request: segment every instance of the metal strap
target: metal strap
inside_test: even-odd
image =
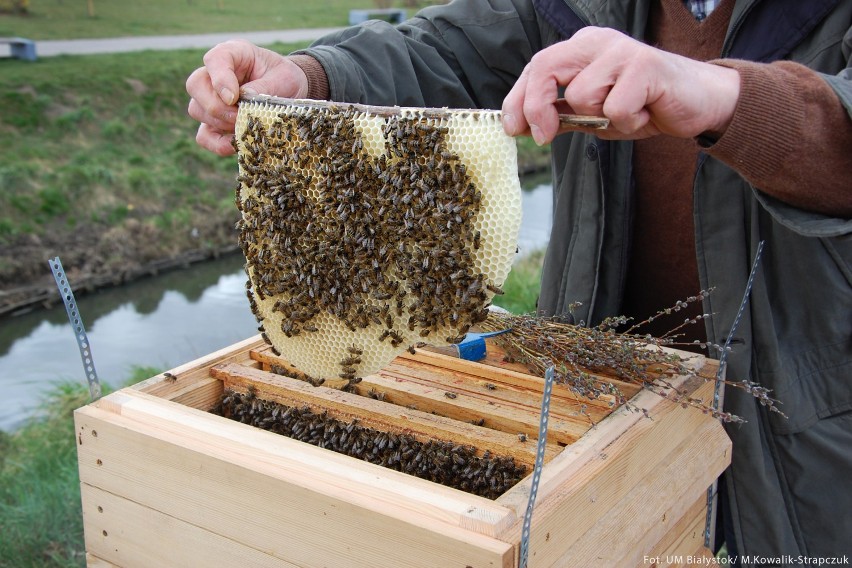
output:
[[[535,461],[529,499],[524,518],[521,538],[519,568],[526,568],[528,559],[531,524],[532,514],[540,480],[543,465],[546,446],[546,437],[548,426],[549,409],[554,379],[554,366],[549,366],[545,373],[545,379],[541,409],[541,413]]]
[[[760,241],[758,245],[742,299],[733,323],[722,350],[719,361],[719,365],[715,379],[716,381],[712,406],[714,410],[718,410],[721,397],[721,390],[731,342],[740,322],[751,291],[762,253],[765,241]],[[715,483],[707,489],[707,500],[704,539],[705,548],[711,548],[710,540],[713,518],[713,504],[716,494]]]
[[[90,344],[73,293],[69,284],[60,260],[58,256],[49,261],[50,267],[66,309],[70,324],[74,330],[85,372],[92,402],[102,396],[101,386],[94,365],[91,353]]]

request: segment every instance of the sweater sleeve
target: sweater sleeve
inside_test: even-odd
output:
[[[329,88],[327,75],[321,64],[311,56],[302,54],[297,54],[289,56],[290,60],[300,67],[306,75],[308,83],[308,89],[307,98],[321,100],[327,100],[329,97]]]
[[[736,69],[741,76],[741,95],[732,120],[726,132],[713,144],[704,149],[707,153],[732,167],[756,188],[781,201],[798,208],[837,217],[852,217],[852,120],[835,91],[819,74],[800,64],[787,61],[765,64],[736,60],[719,60],[711,62]]]

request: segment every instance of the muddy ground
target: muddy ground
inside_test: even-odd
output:
[[[166,231],[145,220],[129,219],[115,227],[87,225],[42,236],[24,235],[5,245],[0,245],[0,319],[41,307],[47,307],[61,301],[48,261],[59,256],[75,294],[80,295],[104,287],[119,285],[128,281],[238,250],[234,225],[237,215],[235,211],[216,218],[208,214],[203,222],[178,230],[170,229]]]

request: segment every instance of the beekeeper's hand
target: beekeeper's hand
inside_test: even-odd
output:
[[[257,46],[243,40],[234,40],[222,43],[209,50],[203,58],[204,66],[195,70],[187,79],[186,89],[191,98],[188,108],[188,114],[200,123],[196,138],[197,143],[208,150],[223,156],[236,153],[231,143],[233,138],[237,113],[237,102],[241,93],[248,95],[266,94],[290,98],[305,98],[308,90],[308,82],[304,71],[285,56]]]
[[[678,137],[693,137],[704,134],[718,137],[724,132],[731,120],[739,98],[740,84],[739,72],[728,67],[696,61],[651,47],[612,29],[588,27],[580,30],[569,39],[546,48],[534,55],[503,103],[503,127],[509,135],[531,134],[539,144],[549,143],[562,128],[557,114],[569,113],[607,117],[611,124],[606,131],[591,131],[604,139],[639,139],[663,133]],[[559,89],[564,87],[564,96],[559,96]]]

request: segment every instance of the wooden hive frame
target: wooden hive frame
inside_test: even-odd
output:
[[[326,409],[330,414],[384,430],[452,440],[507,455],[532,466],[543,381],[500,362],[501,356],[492,345],[485,363],[474,363],[423,350],[397,358],[389,367],[359,383],[362,394],[372,389],[385,393],[384,401],[305,383],[270,372],[271,365],[287,365],[273,356],[258,336],[111,394],[75,412],[88,566],[150,567],[155,566],[328,566],[517,567],[522,520],[530,489],[530,476],[493,501],[248,426],[210,413],[226,387],[244,391],[250,384],[261,398]],[[710,553],[703,548],[707,489],[730,462],[730,443],[720,423],[694,409],[685,409],[646,390],[620,385],[651,418],[625,408],[612,409],[607,401],[586,402],[587,412],[597,423],[593,428],[569,390],[558,385],[554,392],[547,455],[532,524],[529,566],[639,566],[649,558],[687,558]],[[698,397],[712,397],[713,380],[676,380]],[[715,377],[716,363],[691,354],[690,363],[703,378]],[[483,427],[470,422],[485,417]]]

